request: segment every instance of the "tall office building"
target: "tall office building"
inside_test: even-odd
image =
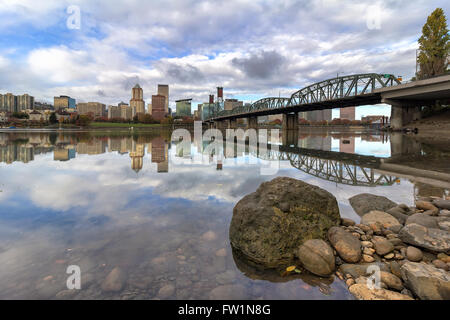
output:
[[[119,118],[121,118],[121,111],[119,106],[114,106],[110,105],[109,107],[108,105],[108,119]]]
[[[167,113],[165,110],[165,103],[166,99],[164,95],[158,95],[152,95],[152,117],[157,120],[163,120]]]
[[[0,94],[0,112],[22,112],[26,110],[34,109],[34,97],[27,94],[14,96],[12,93],[7,93],[5,94]]]
[[[341,108],[340,111],[340,118],[342,119],[355,120],[355,107],[347,107],[345,108]]]
[[[239,101],[236,99],[225,99],[224,106],[224,110],[233,110],[234,108],[243,106],[243,101]]]
[[[67,108],[74,109],[76,108],[76,100],[67,96],[62,95],[58,97],[54,97],[54,107],[55,111],[60,110],[58,109],[63,109]]]
[[[136,84],[132,89],[132,97],[130,101],[130,106],[132,109],[132,116],[134,117],[136,114],[141,113],[145,113],[145,103],[143,99],[143,89],[138,85],[140,84]]]
[[[191,112],[191,103],[192,99],[183,99],[181,100],[177,100],[176,103],[176,114],[177,116],[186,117],[191,117],[192,113]]]
[[[165,108],[164,110],[166,114],[170,111],[168,109],[169,101],[169,86],[167,85],[162,84],[158,84],[158,90],[157,94],[165,97]]]
[[[21,95],[17,96],[17,109],[18,111],[22,111],[27,110],[34,109],[34,97],[27,94],[23,94],[25,95]]]

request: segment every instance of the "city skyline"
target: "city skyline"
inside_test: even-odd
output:
[[[30,1],[9,1],[0,6],[0,31],[4,36],[0,41],[0,71],[5,75],[0,83],[0,92],[27,92],[38,100],[49,101],[56,95],[76,96],[80,102],[101,101],[107,105],[128,100],[130,89],[138,82],[144,87],[153,87],[158,83],[169,83],[171,88],[170,108],[174,109],[176,99],[192,98],[194,106],[205,101],[216,86],[223,86],[226,91],[225,97],[250,102],[266,96],[287,96],[302,87],[333,76],[370,71],[379,72],[391,72],[408,80],[415,72],[415,51],[423,22],[435,7],[445,7],[446,1],[431,1],[418,3],[379,1],[380,26],[372,28],[366,23],[374,3],[367,1],[354,6],[351,2],[321,1],[313,3],[291,2],[271,7],[264,2],[240,3],[232,1],[226,3],[174,2],[160,6],[155,3],[141,2],[139,11],[121,4],[96,5],[83,1],[77,1],[81,16],[79,29],[69,29],[67,8],[73,3],[62,1],[50,1],[45,4],[36,4]],[[388,113],[389,107],[377,107],[370,111],[361,107],[356,110],[356,119],[363,115]],[[152,101],[148,94],[144,99],[147,106]],[[221,19],[214,19],[215,12],[220,12]],[[183,15],[188,9],[193,15]],[[402,15],[405,9],[409,15]]]

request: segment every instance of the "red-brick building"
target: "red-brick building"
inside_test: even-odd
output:
[[[165,96],[163,95],[152,95],[152,117],[157,120],[161,120],[165,118],[166,114],[165,107]]]

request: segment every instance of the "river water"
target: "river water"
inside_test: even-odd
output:
[[[377,133],[318,131],[279,135],[274,132],[270,137],[270,150],[266,153],[239,148],[242,143],[233,144],[234,153],[225,148],[223,157],[205,154],[210,139],[188,142],[171,141],[171,132],[163,131],[129,133],[125,131],[45,132],[14,132],[0,132],[0,299],[236,299],[352,299],[344,283],[338,279],[322,279],[305,273],[282,277],[279,272],[257,270],[237,256],[230,247],[228,233],[234,205],[245,195],[255,191],[260,184],[277,176],[288,176],[324,188],[336,197],[343,217],[360,220],[349,204],[348,197],[364,192],[385,196],[396,202],[412,205],[417,196],[449,197],[448,180],[438,178],[450,174],[448,153],[417,143],[405,136],[393,136]],[[81,289],[68,290],[68,266],[78,266],[81,273]],[[105,278],[114,268],[120,275],[114,283],[116,291],[110,291],[104,284]],[[420,173],[407,171],[412,167],[418,168]],[[404,159],[408,159],[408,167],[403,168]]]

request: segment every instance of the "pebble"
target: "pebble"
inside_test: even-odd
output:
[[[363,247],[373,248],[373,243],[369,241],[362,241],[361,244]]]
[[[394,253],[390,253],[386,255],[385,254],[384,258],[389,259],[395,258],[394,257]]]
[[[207,232],[202,235],[202,239],[206,241],[212,241],[217,239],[217,237],[216,233],[212,231],[209,231]]]
[[[423,254],[421,250],[417,248],[412,246],[408,246],[406,249],[406,255],[407,259],[413,262],[418,262],[422,260],[423,258]]]
[[[369,263],[373,262],[375,261],[373,257],[371,255],[363,254],[362,257],[364,262]]]
[[[363,250],[363,252],[364,254],[372,256],[375,252],[375,250],[371,248],[365,247]]]
[[[441,260],[439,259],[433,260],[433,265],[437,268],[442,269],[447,271],[448,269],[447,264]]]
[[[349,287],[353,285],[354,283],[355,285],[355,280],[351,278],[349,279],[347,279],[346,282],[347,287]]]
[[[217,250],[215,253],[216,256],[219,257],[225,257],[227,254],[226,249],[224,248]]]

